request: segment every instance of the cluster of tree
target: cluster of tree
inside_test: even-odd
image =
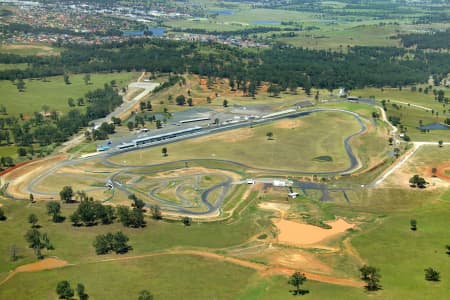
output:
[[[121,30],[113,28],[103,31],[98,30],[94,32],[87,32],[75,31],[70,29],[53,27],[43,26],[34,26],[24,23],[9,23],[1,26],[0,31],[4,34],[9,34],[13,33],[15,34],[19,33],[28,34],[62,34],[74,36],[78,36],[86,38],[92,38],[96,36],[121,36],[124,34]]]
[[[181,76],[175,75],[170,75],[168,80],[156,87],[153,91],[155,93],[166,89],[177,84],[177,83],[182,85],[183,84],[185,83],[185,78]]]
[[[48,72],[62,74],[66,71],[77,73],[106,72],[125,70],[144,70],[156,73],[170,73],[181,74],[187,71],[209,77],[234,78],[239,81],[252,82],[270,82],[279,85],[283,91],[292,84],[303,86],[309,82],[313,87],[330,89],[340,87],[354,88],[369,86],[403,86],[420,82],[425,82],[430,74],[445,74],[450,67],[449,53],[431,53],[418,50],[409,50],[414,55],[409,55],[406,49],[390,47],[349,47],[346,52],[334,52],[330,50],[312,50],[293,47],[281,44],[258,52],[249,51],[221,44],[200,44],[181,41],[134,39],[124,42],[105,43],[100,45],[68,45],[68,49],[62,52],[60,56],[44,61],[40,64],[31,64],[27,70],[7,70],[0,72],[0,79],[10,79],[49,76]]]
[[[3,209],[0,207],[0,221],[5,221],[7,218]]]
[[[44,257],[41,250],[45,249],[50,250],[54,249],[53,245],[51,243],[47,234],[48,233],[44,233],[42,234],[38,229],[34,228],[31,228],[33,229],[28,230],[26,234],[25,233],[25,238],[29,245],[29,248],[31,248],[34,250],[35,254],[38,259],[43,259]]]
[[[99,221],[103,224],[109,224],[113,223],[115,216],[115,212],[114,207],[108,205],[104,205],[98,201],[94,201],[92,197],[88,197],[84,195],[74,213],[69,217],[74,226],[80,226],[82,222],[86,226],[91,226],[96,225]]]
[[[93,244],[98,255],[105,254],[109,253],[109,252],[113,251],[117,254],[122,254],[127,252],[132,248],[127,244],[129,239],[126,235],[119,231],[119,232],[114,233],[101,234],[97,236]]]
[[[424,34],[410,34],[398,35],[404,47],[411,47],[415,46],[419,49],[450,49],[450,29],[442,32],[436,32]]]
[[[309,292],[310,291],[301,289],[300,287],[307,279],[305,275],[299,272],[295,272],[289,279],[288,283],[293,286],[294,286],[295,289],[291,291],[290,292],[294,295],[303,295],[309,293]]]
[[[422,177],[416,174],[409,179],[409,183],[411,187],[414,187],[425,188],[427,183],[425,179]]]
[[[61,212],[61,206],[59,202],[57,201],[49,201],[46,206],[48,215],[52,216],[52,221],[56,223],[64,221],[66,219],[60,214]]]
[[[365,265],[364,266],[360,268],[361,275],[361,279],[366,282],[366,289],[369,291],[375,291],[381,289],[380,280],[381,276],[378,269],[374,267]]]
[[[117,216],[119,220],[124,226],[129,227],[137,228],[144,227],[146,223],[144,219],[143,209],[137,207],[131,208],[127,206],[118,206],[116,210]]]
[[[65,280],[58,282],[56,289],[56,292],[60,299],[66,299],[70,300],[75,295],[74,291],[71,287],[69,282]],[[87,300],[89,297],[87,293],[85,292],[85,288],[83,284],[79,283],[78,283],[76,288],[77,294],[80,300]]]
[[[286,31],[302,31],[302,26],[294,27],[285,27],[263,26],[259,26],[257,27],[252,27],[238,30],[224,31],[210,30],[198,28],[181,28],[177,27],[172,29],[177,32],[184,32],[196,34],[205,34],[225,37],[240,36],[244,37],[249,35],[261,33],[275,32]]]
[[[35,112],[32,117],[25,121],[20,122],[20,119],[14,117],[0,118],[0,144],[3,140],[9,145],[13,140],[16,145],[21,147],[19,155],[24,156],[28,153],[34,155],[34,149],[28,150],[22,147],[32,147],[33,143],[37,143],[41,146],[46,146],[55,143],[60,143],[65,141],[72,135],[78,132],[82,127],[86,127],[91,120],[104,117],[122,103],[122,99],[112,87],[108,85],[101,89],[86,93],[87,109],[85,114],[76,109],[69,111],[66,115],[60,116],[55,112],[52,112],[48,118],[41,113]],[[103,123],[98,129],[92,131],[92,139],[96,140],[107,139],[109,134],[114,133],[115,129],[114,124]],[[9,167],[14,165],[14,161],[9,157],[3,157],[0,163],[2,167]],[[43,155],[42,150],[39,155]]]

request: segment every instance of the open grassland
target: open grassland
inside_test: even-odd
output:
[[[370,264],[379,268],[382,278],[383,290],[377,293],[382,299],[425,299],[445,299],[450,289],[450,261],[448,256],[445,252],[445,245],[449,243],[448,229],[450,225],[449,215],[450,211],[450,203],[442,203],[417,209],[401,214],[395,214],[386,218],[379,226],[372,230],[363,231],[352,239],[352,243],[359,252]],[[433,267],[441,273],[441,282],[427,282],[424,277],[424,268]],[[419,229],[415,232],[410,230],[409,219],[417,219]]]
[[[27,64],[25,63],[11,64],[7,64],[1,63],[0,66],[0,71],[11,70],[15,70],[19,69],[22,70],[27,68]]]
[[[0,47],[0,53],[8,53],[17,55],[30,56],[37,55],[41,56],[50,55],[59,55],[61,49],[51,47],[46,44],[13,44],[9,45],[4,45]]]
[[[144,163],[156,163],[198,158],[207,158],[231,160],[256,167],[301,171],[330,171],[346,169],[349,165],[348,158],[343,145],[343,139],[359,130],[359,125],[353,117],[345,114],[333,112],[323,112],[296,119],[282,120],[273,123],[255,126],[254,128],[245,128],[234,130],[225,134],[220,134],[198,138],[168,145],[168,157],[161,157],[160,148],[146,149],[118,155],[111,158],[113,162],[120,164],[137,165]],[[326,154],[332,157],[333,161],[324,163],[315,161],[315,157]],[[273,139],[269,140],[266,136],[267,132],[273,132]]]
[[[299,33],[298,36],[287,38],[279,38],[280,41],[291,44],[298,47],[304,47],[312,49],[329,49],[347,51],[347,46],[399,46],[399,43],[397,39],[392,39],[389,37],[396,34],[395,27],[391,26],[383,26],[367,24],[350,27],[336,24],[332,26],[324,26],[319,30],[303,33]]]
[[[83,79],[84,74],[70,75],[70,85],[65,84],[62,76],[51,77],[47,78],[48,82],[40,80],[25,80],[26,87],[24,92],[19,92],[15,85],[10,81],[0,81],[0,92],[2,96],[0,99],[0,104],[5,106],[9,115],[18,116],[21,112],[25,115],[30,115],[36,112],[41,112],[43,104],[49,106],[49,111],[66,112],[71,109],[68,105],[67,98],[72,98],[76,99],[84,96],[86,92],[99,88],[103,88],[105,83],[109,83],[114,79],[119,87],[127,86],[130,81],[137,77],[137,74],[132,72],[128,73],[123,73],[101,74],[91,74],[91,84],[86,85]]]
[[[79,282],[84,284],[90,299],[137,299],[139,291],[146,289],[151,291],[157,299],[183,299],[188,295],[188,299],[232,299],[243,290],[247,283],[254,277],[255,271],[247,268],[209,258],[186,255],[166,255],[160,256],[121,261],[116,261],[87,264],[37,273],[23,273],[19,274],[0,288],[0,299],[24,299],[28,298],[39,299],[51,299],[56,298],[55,287],[60,280],[68,280],[74,287]],[[211,280],[211,273],[215,273],[214,280]],[[21,288],[28,285],[27,289]]]
[[[56,256],[71,263],[85,263],[110,258],[116,258],[116,255],[97,256],[92,245],[96,235],[120,230],[130,237],[129,244],[133,246],[133,250],[129,253],[120,257],[139,255],[176,247],[195,247],[213,249],[221,248],[243,243],[268,226],[270,222],[266,217],[266,212],[258,211],[255,207],[251,207],[243,212],[240,218],[231,224],[226,224],[219,222],[207,224],[195,223],[189,227],[185,227],[180,221],[176,223],[146,219],[148,225],[142,229],[136,229],[126,228],[119,223],[86,227],[74,227],[68,219],[63,223],[53,223],[46,213],[45,202],[41,202],[29,207],[25,201],[2,201],[8,219],[1,223],[0,232],[2,239],[2,244],[3,253],[0,257],[0,277],[5,276],[9,270],[13,269],[17,266],[35,261],[35,256],[32,250],[27,247],[24,236],[30,226],[26,220],[30,213],[36,214],[42,227],[39,231],[48,233],[55,250],[48,252],[50,256]],[[8,249],[13,243],[18,247],[20,259],[16,262],[10,262]],[[76,204],[62,204],[62,215],[67,217],[76,209]]]

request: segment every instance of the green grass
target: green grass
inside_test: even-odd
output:
[[[406,213],[393,215],[385,219],[382,224],[373,230],[363,232],[353,239],[352,243],[362,256],[367,259],[368,263],[380,269],[382,280],[383,290],[379,292],[382,299],[422,299],[426,295],[426,299],[445,299],[450,289],[450,261],[448,256],[445,252],[444,246],[449,243],[448,236],[450,205],[442,202],[438,205],[419,209]],[[441,273],[442,280],[437,283],[429,282],[424,279],[424,268],[433,267]],[[416,219],[418,223],[418,230],[414,232],[410,230],[409,219]]]
[[[104,84],[109,82],[114,79],[119,86],[125,86],[138,75],[132,72],[128,73],[123,73],[101,74],[91,74],[91,80],[92,84],[86,85],[83,80],[83,74],[75,75],[70,75],[71,84],[67,85],[64,82],[62,76],[51,77],[47,78],[49,82],[45,82],[41,80],[25,80],[26,86],[25,92],[19,92],[16,87],[11,81],[0,81],[0,92],[2,96],[0,99],[0,104],[5,106],[9,115],[17,116],[21,113],[28,115],[42,111],[42,105],[49,105],[50,111],[55,110],[59,112],[66,112],[71,109],[67,103],[67,99],[71,97],[75,99],[80,97],[84,97],[85,93],[96,88],[103,88]]]
[[[22,70],[27,68],[27,64],[26,63],[14,64],[5,64],[1,63],[0,66],[0,71],[11,70],[15,69],[19,69]]]
[[[59,55],[61,49],[51,47],[47,44],[15,44],[13,45],[4,45],[0,47],[0,53],[6,53],[25,56],[44,55]]]
[[[350,165],[342,141],[349,135],[358,131],[360,127],[353,117],[341,113],[325,112],[299,118],[300,126],[292,128],[279,125],[281,121],[249,128],[234,130],[226,134],[222,134],[216,137],[210,136],[167,145],[169,157],[161,157],[159,148],[148,149],[131,153],[122,154],[112,157],[111,160],[119,164],[138,165],[151,159],[152,163],[173,161],[182,159],[209,158],[226,159],[257,167],[302,171],[329,171],[345,169]],[[327,163],[313,161],[313,158],[325,154],[332,156],[334,161]],[[273,140],[267,140],[266,132],[273,132]],[[204,143],[206,139],[215,143]]]
[[[55,287],[60,280],[68,280],[73,288],[79,282],[84,284],[90,299],[137,299],[139,291],[146,289],[151,291],[156,299],[233,299],[235,295],[241,292],[245,286],[254,276],[255,271],[235,265],[207,258],[185,255],[166,255],[132,260],[89,264],[36,273],[22,273],[17,275],[0,289],[0,299],[56,299]],[[210,277],[214,272],[214,279]]]
[[[73,227],[68,219],[63,223],[53,223],[46,214],[45,202],[38,203],[32,207],[26,205],[26,201],[2,201],[5,212],[8,219],[0,224],[0,234],[2,238],[1,248],[5,251],[4,255],[0,255],[0,278],[10,270],[19,265],[36,261],[32,250],[28,248],[23,237],[29,228],[27,218],[30,213],[36,214],[42,227],[40,232],[47,232],[55,249],[47,253],[51,256],[55,256],[73,263],[83,263],[95,261],[104,258],[113,258],[117,255],[97,256],[92,245],[96,235],[121,230],[130,237],[130,244],[134,250],[125,256],[139,255],[175,247],[198,247],[212,249],[227,247],[245,242],[252,236],[256,235],[269,221],[265,216],[265,212],[258,211],[253,207],[243,212],[242,218],[232,224],[226,225],[219,222],[207,224],[193,223],[191,227],[186,227],[180,222],[155,221],[147,218],[147,226],[142,229],[136,229],[126,228],[119,223],[89,227]],[[16,244],[22,257],[18,262],[10,262],[7,250],[12,244]],[[68,217],[74,210],[77,205],[62,205],[62,215]]]

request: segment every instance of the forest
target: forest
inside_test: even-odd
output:
[[[220,44],[147,39],[134,39],[126,42],[108,43],[100,45],[67,45],[58,57],[22,57],[9,54],[0,54],[0,63],[28,63],[28,68],[21,70],[5,70],[0,72],[0,79],[11,80],[59,75],[66,73],[83,73],[145,70],[151,72],[182,74],[187,72],[209,77],[235,78],[243,82],[267,82],[277,84],[286,89],[291,83],[301,87],[311,84],[313,87],[331,89],[341,87],[354,88],[391,86],[396,87],[425,82],[431,74],[439,77],[447,73],[450,68],[450,55],[446,53],[430,53],[420,50],[403,49],[392,47],[349,47],[338,52],[327,50],[312,50],[304,48],[297,48],[280,43],[269,49],[259,50],[238,48]]]

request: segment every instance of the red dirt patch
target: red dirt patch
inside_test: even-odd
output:
[[[442,164],[435,169],[437,169],[436,176],[446,181],[450,182],[450,175],[449,175],[444,171],[449,170],[450,170],[450,162],[447,163],[443,164]],[[428,169],[430,177],[432,175],[431,168],[429,170]]]

